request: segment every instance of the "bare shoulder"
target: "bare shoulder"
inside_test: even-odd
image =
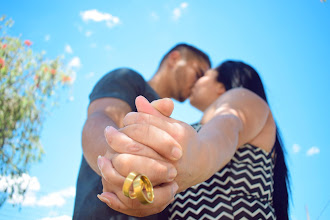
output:
[[[235,88],[227,91],[216,100],[216,102],[220,104],[221,103],[243,103],[245,104],[249,102],[259,102],[267,105],[267,104],[260,96],[253,92],[247,89],[243,88]]]
[[[276,125],[271,111],[268,105],[268,103],[255,93],[247,89],[243,88],[236,88],[228,91],[225,98],[226,101],[221,101],[222,105],[227,102],[230,103],[231,107],[235,109],[239,112],[238,114],[242,120],[245,128],[245,131],[250,130],[246,133],[253,133],[249,138],[245,139],[247,142],[264,150],[267,152],[270,152],[275,142],[276,134]]]
[[[212,105],[214,109],[216,109],[214,113],[218,114],[221,112],[228,111],[232,112],[233,111],[238,111],[253,114],[254,111],[257,114],[263,114],[261,115],[267,114],[270,110],[267,103],[259,96],[253,92],[247,89],[243,88],[237,88],[229,90],[219,97]]]
[[[226,91],[223,95],[218,98],[214,104],[214,111],[213,116],[218,115],[227,115],[229,114],[234,115],[239,118],[244,128],[240,131],[239,146],[248,143],[252,144],[265,150],[269,151],[274,144],[276,128],[274,120],[270,109],[266,101],[263,100],[260,96],[253,92],[247,89],[243,88],[237,88]]]

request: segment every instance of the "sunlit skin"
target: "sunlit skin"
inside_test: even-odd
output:
[[[190,103],[193,106],[202,111],[205,111],[207,107],[209,107],[219,96],[225,92],[226,92],[226,90],[223,84],[217,81],[217,75],[218,75],[217,71],[211,69],[206,72],[204,76],[199,79],[193,87],[191,96],[189,97]]]
[[[183,101],[189,97],[191,95],[192,89],[198,79],[204,75],[204,74],[209,68],[208,64],[199,60],[194,59],[196,60],[192,60],[188,61],[183,60],[179,63],[178,64],[176,71],[175,84],[174,88],[179,91],[179,101]]]
[[[204,125],[198,133],[190,126],[183,122],[168,118],[173,109],[173,104],[164,114],[164,104],[162,109],[158,108],[164,100],[155,101],[150,105],[143,97],[136,99],[136,105],[139,113],[129,113],[124,119],[125,127],[119,130],[113,129],[106,129],[105,135],[111,148],[118,153],[110,162],[104,156],[98,159],[105,167],[101,168],[104,178],[103,184],[104,188],[100,199],[106,198],[109,206],[116,210],[130,215],[143,216],[158,213],[154,210],[160,211],[167,206],[153,204],[146,208],[135,201],[124,198],[120,190],[126,175],[133,170],[146,174],[158,190],[163,187],[162,183],[167,187],[173,177],[179,188],[173,186],[172,190],[180,192],[191,186],[195,185],[206,180],[228,163],[234,154],[237,148],[248,142],[269,152],[274,144],[276,127],[271,113],[267,104],[258,96],[247,89],[239,88],[226,91],[221,83],[216,82],[216,72],[209,70],[197,81],[190,98],[192,103],[204,111],[204,115],[200,122]],[[164,205],[168,202],[160,193],[155,193],[155,203]],[[167,167],[168,172],[163,172],[165,182],[161,182],[161,177],[155,173],[159,169],[164,171]],[[168,160],[172,161],[177,173],[173,172],[173,168],[163,163]],[[207,97],[203,98],[202,93]],[[212,91],[216,94],[211,95]]]
[[[179,53],[175,51],[170,54],[168,60],[163,64],[155,75],[148,83],[162,98],[169,97],[176,99],[178,101],[182,102],[188,98],[195,83],[198,79],[204,75],[204,74],[210,67],[207,62],[203,60],[197,59],[193,57],[188,57]]]
[[[102,182],[104,187],[104,191],[113,192],[129,207],[128,211],[120,211],[126,214],[136,216],[145,216],[160,212],[163,209],[171,202],[178,188],[177,182],[173,181],[177,173],[176,168],[168,160],[178,159],[182,155],[182,151],[164,147],[164,154],[169,156],[164,158],[158,154],[158,161],[152,158],[142,157],[138,157],[133,154],[119,154],[108,146],[120,144],[124,141],[123,147],[128,147],[133,151],[140,152],[142,145],[129,138],[124,134],[116,131],[124,126],[123,120],[126,114],[132,111],[129,105],[124,101],[114,98],[102,98],[94,101],[89,105],[88,112],[88,117],[84,126],[82,136],[82,144],[85,158],[92,169],[98,174],[103,177]],[[168,57],[148,83],[156,92],[161,98],[171,97],[179,101],[183,101],[191,95],[191,90],[196,80],[200,77],[210,68],[208,62],[192,56],[190,57],[177,51],[172,51]],[[135,170],[141,173],[145,172],[155,187],[154,190],[155,197],[162,198],[155,201],[147,207],[142,205],[137,201],[125,197],[121,191],[122,184],[131,169],[132,170],[130,166],[122,166],[124,173],[116,171],[111,164],[108,164],[110,158],[114,161],[126,160],[127,162],[116,163],[118,166],[127,164],[134,159],[135,163]],[[143,148],[146,154],[155,155],[155,151],[151,148]],[[153,175],[149,169],[143,170],[145,162],[153,166]],[[167,135],[172,142],[173,146],[181,147],[172,138]],[[104,199],[107,197],[98,196],[100,200],[105,201],[108,205],[112,205]],[[165,112],[173,112],[167,107],[162,110]],[[106,126],[110,126],[114,129],[108,129],[104,131]],[[97,159],[99,155],[105,156]],[[156,186],[162,184],[162,188]],[[107,178],[112,175],[116,177]],[[163,142],[164,146],[168,142]],[[173,105],[172,100],[170,106]]]

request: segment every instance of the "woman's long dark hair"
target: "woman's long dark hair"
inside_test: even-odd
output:
[[[219,66],[215,69],[218,73],[217,80],[225,85],[226,90],[229,90],[233,88],[242,87],[248,89],[252,91],[261,97],[264,101],[268,103],[267,99],[262,82],[257,72],[250,66],[242,62],[238,61],[233,61],[229,60],[224,62]],[[284,155],[285,152],[278,127],[276,125],[276,139],[274,147],[275,149],[275,158],[274,177],[273,175],[274,182],[273,205],[277,219],[285,220],[288,219],[288,204],[290,189],[288,174],[288,171]]]

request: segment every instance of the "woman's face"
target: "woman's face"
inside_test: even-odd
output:
[[[202,111],[205,111],[207,107],[209,107],[221,94],[225,92],[225,88],[223,84],[217,81],[217,75],[218,75],[217,71],[213,69],[209,69],[205,74],[204,76],[198,79],[192,90],[192,93],[190,97],[189,97],[191,105],[197,108]]]

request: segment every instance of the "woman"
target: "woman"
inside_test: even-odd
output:
[[[168,219],[205,219],[288,219],[288,177],[281,140],[271,112],[269,108],[262,83],[256,71],[245,63],[234,61],[226,61],[216,68],[208,71],[195,83],[190,100],[191,104],[205,113],[200,122],[194,126],[198,132],[194,131],[191,126],[173,119],[163,120],[153,117],[152,112],[137,105],[138,111],[151,114],[136,113],[127,115],[124,121],[127,128],[120,130],[135,141],[150,147],[164,157],[164,148],[158,147],[162,143],[167,143],[169,138],[173,137],[182,148],[182,157],[174,163],[178,173],[175,179],[179,187],[180,194],[176,195],[174,202],[168,206]],[[133,130],[128,126],[147,123],[151,129],[145,129],[149,135],[141,135],[137,129]],[[171,111],[161,107],[162,99],[152,105],[165,115],[170,115]],[[121,174],[119,164],[115,157],[112,160],[114,168]],[[155,137],[154,144],[145,143],[145,136]],[[118,146],[110,144],[113,149],[120,153],[126,153]],[[111,207],[116,209],[116,201],[109,196],[108,200],[112,199]],[[156,135],[165,132],[171,135]],[[144,156],[153,157],[150,152]]]
[[[262,131],[248,143],[238,147],[232,159],[218,172],[208,180],[200,184],[190,188],[178,195],[169,208],[170,215],[172,219],[186,218],[188,217],[180,215],[190,208],[192,210],[187,212],[192,217],[198,219],[203,216],[210,217],[235,218],[239,219],[245,217],[248,219],[288,219],[288,179],[287,168],[285,162],[282,143],[278,130],[270,113],[268,118]],[[268,104],[262,83],[256,71],[251,67],[243,62],[231,61],[226,61],[216,68],[208,71],[205,75],[198,80],[194,87],[190,100],[190,104],[204,112],[201,122],[194,126],[198,129],[204,124],[211,120],[216,110],[216,100],[223,94],[234,88],[245,88],[253,92],[263,99]],[[201,209],[204,211],[197,212],[195,211]]]

